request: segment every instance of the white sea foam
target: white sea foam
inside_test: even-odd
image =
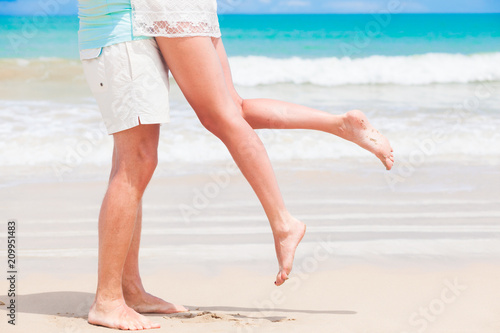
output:
[[[236,85],[245,86],[268,85],[281,83],[310,84],[321,86],[394,84],[401,85],[425,85],[439,83],[464,83],[500,81],[500,52],[468,55],[444,53],[431,53],[407,56],[383,56],[377,55],[361,58],[339,57],[307,58],[296,57],[284,58],[278,58],[263,56],[237,56],[229,58],[234,81]],[[5,79],[49,80],[54,79],[73,81],[77,78],[81,79],[81,63],[76,60],[53,58],[38,58],[34,59],[0,59],[0,80]]]
[[[500,53],[466,55],[456,54],[429,54],[406,56],[372,56],[364,58],[329,58],[307,59],[295,57],[283,59],[271,58],[259,56],[231,57],[230,62],[235,84],[245,86],[265,85],[281,83],[308,84],[327,86],[377,84],[424,85],[438,83],[462,83],[496,81],[500,81]]]
[[[43,175],[62,180],[80,173],[96,173],[104,175],[102,167],[109,167],[112,145],[112,140],[103,127],[100,115],[95,104],[68,104],[45,101],[0,101],[0,150],[2,154],[0,161],[0,183],[28,177],[36,178]],[[433,160],[458,161],[472,158],[500,161],[500,146],[496,143],[499,137],[500,119],[489,111],[477,114],[471,113],[464,119],[447,116],[445,112],[431,110],[415,112],[410,110],[401,110],[394,114],[378,115],[372,118],[379,129],[390,138],[400,160],[420,159],[424,162]],[[172,123],[163,127],[159,147],[160,172],[164,162],[172,173],[171,165],[179,166],[179,172],[190,172],[200,167],[206,168],[207,163],[226,163],[232,160],[225,146],[214,136],[201,126],[193,111],[184,106],[178,111],[174,106],[172,113]],[[317,161],[316,165],[322,165],[326,161],[341,161],[347,158],[376,163],[372,155],[359,147],[324,133],[308,131],[279,131],[261,130],[259,134],[267,149],[272,160],[278,162]],[[436,131],[440,132],[439,140],[433,139]]]

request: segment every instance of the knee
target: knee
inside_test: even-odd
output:
[[[220,132],[221,128],[220,129],[221,124],[220,120],[216,117],[212,116],[200,116],[199,119],[201,123],[208,131],[217,136],[218,136],[219,132]]]
[[[157,166],[158,162],[158,158],[157,149],[140,149],[138,153],[137,160],[139,165],[139,169],[143,170],[143,175],[149,179],[153,174]]]
[[[131,196],[135,194],[136,196],[141,197],[147,186],[156,168],[158,162],[157,153],[158,152],[145,149],[140,149],[135,153],[130,153],[121,158],[119,157],[115,173],[112,177],[112,182],[130,191]]]
[[[219,113],[221,112],[207,112],[199,116],[200,121],[205,128],[213,134],[218,137],[222,139],[225,135],[225,134],[230,132],[238,126],[239,122],[243,119],[241,114],[237,112]]]
[[[145,190],[151,179],[153,175],[158,163],[157,152],[155,151],[143,152],[141,151],[138,157],[137,162],[135,165],[135,170],[131,171],[136,173],[136,180],[133,184],[138,193],[142,194]]]

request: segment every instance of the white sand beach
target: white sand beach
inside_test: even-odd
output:
[[[148,291],[167,300],[185,305],[190,313],[170,315],[150,315],[163,326],[157,332],[385,332],[492,333],[500,331],[500,299],[499,191],[491,179],[498,179],[498,171],[493,167],[440,165],[424,167],[391,191],[386,179],[386,172],[370,166],[353,165],[329,171],[289,171],[278,167],[278,178],[290,210],[308,224],[308,232],[298,250],[292,278],[281,287],[274,286],[273,281],[277,270],[270,231],[257,199],[244,179],[237,173],[219,179],[219,188],[214,175],[170,176],[160,175],[153,180],[144,199],[144,231],[141,254],[141,267],[144,283]],[[6,305],[0,305],[1,332],[89,332],[110,330],[87,324],[86,317],[96,288],[97,246],[97,213],[106,185],[104,181],[27,184],[10,187],[0,193],[4,214],[17,219],[18,263],[16,326],[7,325]],[[0,281],[0,301],[8,304],[8,280]],[[183,213],[188,205],[193,209],[191,216]],[[2,258],[7,252],[1,249]]]

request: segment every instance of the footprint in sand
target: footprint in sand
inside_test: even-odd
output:
[[[225,314],[215,313],[207,311],[203,311],[195,313],[197,312],[180,313],[164,316],[165,319],[175,320],[179,320],[184,323],[201,323],[203,324],[217,322],[231,322],[235,324],[240,324],[247,325],[256,324],[264,320],[268,320],[274,323],[284,322],[289,321],[294,321],[294,318],[284,318],[280,317],[266,318],[250,318],[245,316],[238,313],[234,314]]]
[[[271,321],[275,323],[280,322],[293,321],[297,320],[293,318],[279,318],[281,319],[271,320]]]
[[[206,323],[220,321],[240,321],[231,315],[213,313],[206,311],[197,313],[184,313],[174,316],[164,317],[166,318],[175,319],[179,319],[185,323]]]

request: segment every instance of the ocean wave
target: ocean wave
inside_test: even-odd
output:
[[[307,59],[295,57],[283,59],[272,58],[257,56],[231,57],[230,62],[235,84],[243,86],[269,85],[282,83],[303,84],[310,84],[322,86],[381,84],[416,85],[482,82],[500,81],[500,53],[492,53],[468,55],[431,53],[422,55],[402,56],[372,56],[364,58],[338,58],[334,57],[328,58]]]
[[[408,56],[373,56],[362,58],[337,57],[321,58],[302,58],[298,57],[282,58],[274,58],[262,56],[241,56],[229,58],[234,82],[238,86],[250,86],[284,84],[310,84],[320,86],[363,85],[391,84],[400,85],[418,85],[486,82],[500,81],[500,52],[469,55],[441,53],[432,53]],[[80,61],[73,59],[45,58],[35,59],[0,59],[0,81],[23,81],[27,82],[40,81],[65,81],[72,82],[79,81],[84,82],[83,73]]]

